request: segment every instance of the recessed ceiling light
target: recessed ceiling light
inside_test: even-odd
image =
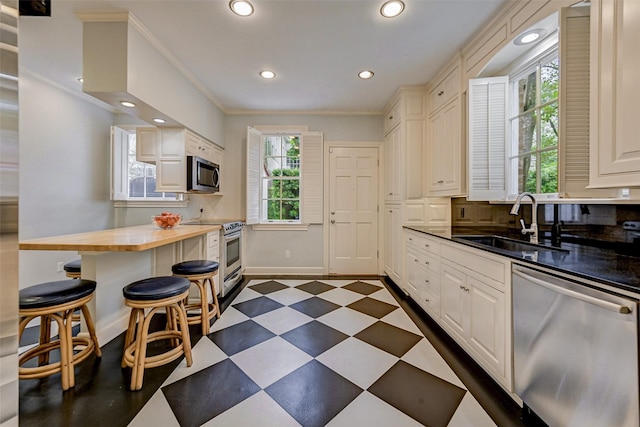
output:
[[[251,15],[254,11],[254,7],[249,1],[245,0],[232,0],[229,4],[230,9],[236,14],[240,16],[247,16]]]
[[[120,104],[126,107],[130,108],[134,108],[136,105],[134,103],[127,101],[120,101]]]
[[[275,73],[272,71],[268,70],[264,70],[259,73],[259,74],[262,78],[267,79],[271,79],[275,78]]]
[[[381,15],[388,18],[395,17],[399,15],[399,14],[403,12],[405,6],[403,2],[399,0],[389,0],[383,4],[380,10]]]
[[[369,70],[365,70],[358,73],[358,77],[362,79],[369,79],[373,77],[374,76],[374,72]]]
[[[520,35],[514,39],[514,44],[518,45],[522,45],[529,44],[535,41],[540,39],[546,35],[546,30],[542,29],[535,29],[524,32]]]
[[[166,123],[166,120],[161,118],[153,118],[153,120],[156,124],[157,123],[161,124]]]

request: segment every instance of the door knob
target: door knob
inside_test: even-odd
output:
[[[336,221],[332,219],[330,222],[332,223],[330,224],[335,224]]]

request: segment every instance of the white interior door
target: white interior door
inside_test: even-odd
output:
[[[329,200],[329,274],[377,274],[378,260],[378,149],[369,147],[331,147],[329,157],[329,173],[330,177]]]

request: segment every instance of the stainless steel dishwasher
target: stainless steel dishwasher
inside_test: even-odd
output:
[[[514,367],[515,391],[525,404],[551,427],[637,427],[639,423],[638,314],[638,301],[589,287],[583,284],[540,271],[514,264],[512,268]]]

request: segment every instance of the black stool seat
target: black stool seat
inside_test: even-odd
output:
[[[123,294],[125,298],[130,300],[147,301],[158,300],[179,295],[189,290],[190,286],[190,281],[185,278],[173,276],[161,276],[144,279],[134,282],[128,285],[123,288]]]
[[[81,260],[79,259],[77,260],[71,261],[65,264],[63,268],[65,272],[72,273],[81,273]]]
[[[63,304],[80,299],[93,293],[96,288],[96,281],[81,279],[70,279],[67,280],[43,283],[20,290],[19,295],[19,309],[30,309],[48,307]]]
[[[215,261],[207,260],[193,260],[191,261],[186,261],[175,264],[172,267],[172,273],[180,275],[196,275],[203,274],[212,273],[218,269],[219,263]]]

